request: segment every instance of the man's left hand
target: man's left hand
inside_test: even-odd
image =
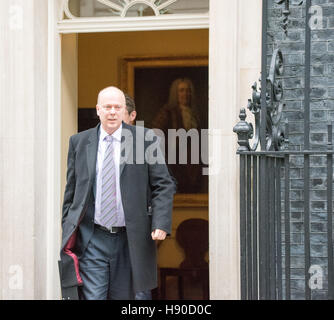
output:
[[[155,229],[151,234],[153,240],[163,240],[165,239],[167,234],[166,233],[165,231],[159,229]]]

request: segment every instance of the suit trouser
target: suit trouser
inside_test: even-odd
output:
[[[148,290],[144,291],[140,291],[136,292],[135,299],[136,300],[152,300],[152,295],[151,290]]]
[[[112,233],[107,232],[95,227],[94,232],[83,254],[79,260],[80,275],[83,281],[83,285],[80,289],[80,298],[87,300],[125,300],[134,299],[134,295],[130,259],[126,232]]]

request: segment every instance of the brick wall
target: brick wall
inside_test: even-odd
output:
[[[305,45],[305,17],[306,13],[305,2],[299,6],[299,1],[290,0],[290,14],[288,22],[288,35],[284,34],[282,10],[285,4],[278,5],[275,0],[268,0],[268,44],[267,51],[269,64],[273,50],[278,47],[282,50],[285,65],[283,80],[284,98],[286,105],[283,118],[288,119],[289,125],[289,150],[304,150],[304,99]],[[319,5],[323,10],[323,28],[318,30],[314,29],[311,32],[311,54],[310,131],[310,148],[316,150],[327,150],[327,125],[329,121],[334,121],[334,0],[312,0],[312,6]],[[326,182],[326,156],[311,156],[310,161],[310,197],[311,261],[311,265],[316,264],[321,266],[324,274],[323,289],[312,290],[312,299],[327,299],[327,223]],[[304,237],[303,233],[304,227],[304,168],[303,157],[291,156],[291,179],[290,183],[291,213],[291,299],[304,299]]]

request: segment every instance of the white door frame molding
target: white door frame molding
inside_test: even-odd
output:
[[[240,106],[247,106],[248,99],[251,95],[251,84],[257,80],[261,71],[261,50],[262,0],[210,0],[210,29],[209,68],[209,127],[212,131],[217,130],[219,145],[215,149],[214,136],[210,136],[209,153],[213,160],[213,164],[220,166],[216,174],[211,175],[209,181],[209,248],[210,270],[210,299],[240,299],[240,253],[239,186],[239,159],[236,153],[237,145],[237,135],[231,130],[238,121]]]
[[[61,145],[60,143],[61,131],[61,39],[57,27],[57,23],[61,17],[61,0],[48,0],[48,73],[48,106],[47,145],[47,224],[47,260],[47,272],[46,295],[46,299],[60,299],[60,285],[57,260],[59,260],[60,240],[61,233],[60,229],[61,223],[61,176]]]
[[[110,32],[133,31],[145,31],[168,30],[201,29],[209,28],[209,12],[204,13],[180,14],[160,14],[160,10],[166,8],[178,0],[170,0],[159,6],[155,4],[155,1],[149,0],[132,0],[126,1],[124,7],[110,1],[97,0],[113,10],[119,11],[120,16],[92,17],[78,17],[73,15],[69,8],[69,0],[59,0],[60,10],[59,14],[58,29],[59,33],[75,33]],[[144,3],[154,9],[155,16],[125,17],[127,11],[132,5],[138,3]]]
[[[57,261],[59,259],[61,214],[61,130],[61,34],[78,33],[136,31],[174,30],[197,29],[210,29],[216,25],[212,25],[208,14],[170,15],[164,15],[149,17],[129,18],[125,17],[107,18],[91,18],[63,19],[63,0],[48,0],[49,11],[48,16],[48,39],[49,43],[48,54],[48,148],[47,152],[48,166],[47,192],[48,196],[47,203],[48,210],[47,215],[47,250],[48,254],[47,261],[47,299],[60,299],[59,274],[58,276]],[[221,297],[219,288],[222,281],[217,281],[221,272],[221,260],[216,258],[219,254],[219,250],[213,245],[210,254],[210,283],[216,282],[215,286],[210,287],[210,295],[215,299]],[[216,103],[215,90],[211,89],[209,112],[213,118],[216,114],[211,107],[212,102]],[[214,242],[222,241],[222,235],[214,232],[209,240]],[[210,230],[214,230],[215,215],[211,215],[209,220]],[[214,208],[214,199],[212,195],[209,207]],[[210,59],[214,56],[210,52]],[[216,18],[213,23],[218,23]],[[213,2],[222,0],[211,0]],[[227,298],[228,294],[223,296]],[[231,296],[236,297],[233,293]]]
[[[250,85],[257,80],[261,70],[261,38],[262,0],[247,0],[247,6],[243,5],[246,0],[210,0],[210,13],[201,15],[161,15],[157,17],[123,18],[86,18],[63,20],[63,0],[48,0],[49,10],[49,21],[48,36],[49,42],[48,57],[48,178],[47,247],[48,256],[47,263],[47,299],[58,299],[60,295],[57,262],[59,257],[61,208],[61,142],[61,33],[68,33],[155,30],[168,30],[208,28],[210,33],[209,50],[209,128],[213,131],[218,128],[221,144],[221,152],[217,156],[213,147],[213,134],[210,135],[209,151],[210,169],[218,164],[223,164],[219,174],[210,175],[209,218],[210,299],[240,299],[240,263],[239,240],[239,197],[237,143],[237,137],[231,130],[238,120],[240,106],[245,105],[251,92]]]
[[[155,16],[143,17],[108,17],[86,18],[65,19],[58,22],[58,29],[59,33],[81,33],[104,32],[138,31],[176,30],[193,29],[209,29],[209,13],[204,14],[191,14],[187,15],[183,14],[176,14]]]

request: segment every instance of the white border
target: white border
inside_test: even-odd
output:
[[[187,15],[183,14],[177,14],[143,17],[124,17],[86,18],[65,19],[58,22],[58,32],[63,34],[70,33],[116,32],[127,31],[145,31],[168,30],[197,29],[209,29],[209,13],[204,14],[191,14]]]
[[[58,271],[58,264],[60,248],[61,205],[60,200],[61,181],[60,177],[61,173],[61,146],[60,142],[61,130],[61,72],[61,40],[57,28],[57,21],[60,19],[59,0],[48,0],[48,98],[47,153],[47,222],[46,226],[47,230],[46,234],[47,238],[47,248],[46,252],[47,256],[46,263],[47,276],[46,291],[46,297],[48,300],[53,299],[60,299],[60,283]]]

